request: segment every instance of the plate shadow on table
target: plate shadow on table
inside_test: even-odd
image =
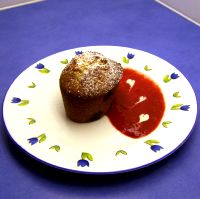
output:
[[[185,155],[185,153],[190,145],[191,140],[193,136],[194,131],[185,144],[172,154],[168,157],[156,163],[144,168],[128,172],[115,174],[99,175],[83,174],[70,172],[51,167],[36,160],[27,154],[16,145],[11,139],[8,135],[4,125],[3,134],[3,140],[10,154],[20,166],[24,168],[28,172],[32,175],[47,181],[53,183],[64,185],[84,186],[88,186],[97,187],[102,185],[106,186],[119,185],[124,183],[128,183],[130,181],[135,181],[139,179],[144,179],[156,174],[156,172],[162,172],[169,164],[173,164],[174,161],[178,161],[176,157],[180,158]],[[192,130],[195,131],[195,128]]]

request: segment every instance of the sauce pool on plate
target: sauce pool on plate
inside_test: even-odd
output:
[[[152,80],[150,78],[139,72],[128,68],[125,68],[123,72],[123,76],[115,93],[114,100],[112,106],[107,114],[108,117],[113,126],[122,133],[132,138],[139,138],[145,136],[149,134],[156,129],[160,122],[164,113],[165,108],[165,104],[163,95],[158,85]]]

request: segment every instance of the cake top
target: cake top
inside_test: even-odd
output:
[[[105,94],[114,88],[118,83],[122,76],[123,70],[121,64],[118,63],[106,57],[100,53],[88,51],[81,54],[77,55],[70,61],[62,72],[60,79],[60,84],[65,91],[69,94],[79,97],[93,97]]]

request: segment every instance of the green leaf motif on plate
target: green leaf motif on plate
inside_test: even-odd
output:
[[[20,106],[25,106],[29,104],[29,100],[21,100],[21,102],[17,105]]]
[[[116,156],[121,155],[119,154],[127,155],[127,152],[123,150],[118,150],[115,155]]]
[[[157,140],[148,140],[146,141],[145,142],[145,143],[151,146],[153,146],[155,144],[161,143]]]
[[[91,161],[93,161],[93,158],[91,154],[86,152],[83,152],[81,156],[81,157],[83,160],[87,159]]]
[[[28,121],[29,119],[29,125],[36,123],[36,120],[33,118],[27,118]]]
[[[35,88],[36,86],[37,85],[33,82],[27,87],[30,88]]]
[[[144,68],[145,71],[151,71],[153,69],[151,68],[150,68],[147,64]]]
[[[39,139],[39,143],[41,143],[45,141],[46,139],[46,135],[45,134],[41,134],[41,135],[37,137]]]
[[[122,59],[123,62],[127,64],[129,63],[129,59],[128,58],[124,56]]]
[[[60,63],[65,64],[69,63],[68,62],[68,59],[63,59],[65,60],[60,61]]]
[[[178,98],[182,97],[179,95],[179,91],[178,91],[173,93],[173,97]]]
[[[168,124],[171,124],[173,122],[169,121],[164,121],[162,124],[162,125],[164,128],[168,128]]]
[[[46,68],[43,68],[38,71],[44,74],[46,74],[50,72],[50,70]]]
[[[171,79],[171,78],[168,74],[164,76],[163,79],[164,82],[167,83],[172,80]]]
[[[58,152],[60,151],[60,146],[56,145],[52,146],[48,149],[53,149]]]

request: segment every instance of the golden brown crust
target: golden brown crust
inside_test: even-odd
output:
[[[105,94],[114,88],[118,83],[121,78],[122,74],[122,66],[118,63],[105,57],[101,54],[96,52],[86,52],[80,55],[76,55],[69,63],[63,71],[60,78],[60,84],[62,88],[67,94],[78,97],[82,97],[86,98],[100,96]]]

